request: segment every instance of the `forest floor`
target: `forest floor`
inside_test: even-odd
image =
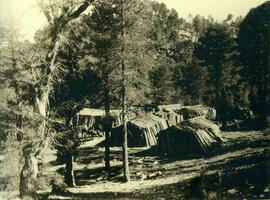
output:
[[[226,141],[223,146],[206,156],[188,158],[184,158],[176,160],[165,155],[158,155],[155,148],[129,148],[129,155],[131,183],[122,183],[122,161],[121,148],[111,148],[112,170],[110,177],[107,177],[104,171],[104,149],[97,144],[100,140],[86,142],[81,145],[75,160],[75,174],[77,187],[67,189],[67,193],[59,195],[55,194],[50,194],[49,199],[155,199],[192,199],[196,198],[200,199],[204,198],[213,199],[263,199],[270,198],[270,130],[263,131],[225,132],[221,133]],[[54,162],[53,170],[63,173],[64,165],[58,165]]]

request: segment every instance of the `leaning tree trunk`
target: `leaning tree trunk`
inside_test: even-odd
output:
[[[29,141],[29,145],[28,143],[23,149],[24,165],[21,174],[19,192],[20,190],[20,196],[23,200],[24,197],[36,199],[36,189],[33,184],[29,184],[29,180],[33,183],[36,182],[38,170],[38,158],[40,158],[40,154],[45,145],[47,141],[47,118],[49,114],[49,95],[52,89],[52,81],[53,77],[52,73],[55,68],[55,62],[58,51],[59,46],[59,42],[56,42],[53,50],[52,57],[48,58],[50,61],[50,65],[47,71],[46,82],[42,87],[35,88],[35,100],[33,112],[39,116],[40,123],[36,125],[35,130],[36,128],[36,136],[35,141]],[[32,119],[35,120],[37,119]]]
[[[61,32],[64,30],[65,25],[74,19],[78,18],[95,0],[84,0],[80,6],[75,10],[70,10],[62,13],[58,18],[54,18],[50,16],[47,10],[43,9],[43,11],[50,25],[52,25],[50,31],[50,40],[49,51],[46,57],[46,66],[49,62],[49,65],[44,72],[42,82],[38,89],[36,87],[36,100],[35,104],[36,108],[38,108],[36,113],[43,119],[36,133],[39,137],[40,141],[35,146],[32,142],[32,146],[27,145],[24,149],[24,160],[25,160],[22,172],[21,171],[20,195],[22,198],[32,196],[35,200],[35,187],[33,187],[33,180],[36,180],[38,171],[38,164],[37,159],[46,142],[47,138],[47,122],[49,103],[49,94],[53,89],[53,85],[52,85],[54,77],[53,76],[56,67],[55,62],[57,56],[59,45]],[[41,125],[42,127],[40,131]]]
[[[23,153],[24,163],[20,178],[20,187],[19,185],[20,196],[23,200],[24,198],[28,199],[31,198],[36,199],[36,190],[35,183],[37,179],[37,175],[39,171],[38,165],[39,163],[40,154],[47,141],[47,136],[46,129],[47,123],[46,119],[47,115],[48,95],[48,91],[45,91],[43,94],[36,97],[36,103],[34,108],[34,112],[39,114],[41,118],[42,122],[36,129],[37,131],[41,131],[37,134],[41,137],[38,137],[37,141],[32,141],[24,146],[23,149]]]

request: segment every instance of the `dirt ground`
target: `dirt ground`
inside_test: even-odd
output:
[[[270,197],[270,130],[263,131],[237,132],[223,132],[222,135],[226,141],[222,147],[204,156],[184,158],[176,160],[165,155],[159,155],[155,148],[129,148],[129,155],[131,183],[122,183],[122,161],[121,148],[111,148],[112,169],[112,173],[108,178],[104,171],[104,163],[103,159],[104,153],[104,149],[97,144],[102,140],[97,140],[83,143],[79,148],[75,161],[75,174],[77,187],[73,188],[68,188],[66,194],[50,194],[48,199],[155,199],[240,199],[266,199]],[[60,173],[63,172],[63,165],[57,165],[54,161],[50,161],[54,163],[52,170],[56,170]]]

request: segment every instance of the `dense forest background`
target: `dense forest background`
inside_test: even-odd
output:
[[[260,79],[252,71],[260,71],[256,65],[247,67],[247,55],[242,56],[241,52],[250,50],[250,54],[255,52],[247,48],[244,40],[249,40],[249,33],[243,33],[252,25],[244,23],[242,17],[235,18],[230,14],[226,20],[219,22],[210,16],[206,18],[198,15],[187,19],[180,18],[175,10],[168,9],[165,4],[147,1],[139,4],[131,1],[126,8],[125,31],[125,37],[128,87],[128,106],[142,106],[146,104],[153,104],[157,105],[181,103],[185,105],[204,104],[215,107],[221,112],[223,117],[229,109],[232,113],[238,106],[252,109],[256,114],[260,114],[262,102],[257,98],[260,92],[259,84],[250,79]],[[105,73],[109,80],[110,103],[113,108],[120,108],[120,69],[119,65],[120,44],[120,25],[118,1],[96,3],[92,13],[83,15],[65,27],[57,58],[57,63],[60,71],[50,98],[50,106],[61,114],[61,109],[72,104],[87,107],[94,107],[99,108],[104,107],[103,89],[105,82]],[[1,33],[2,44],[1,61],[3,66],[1,76],[3,93],[9,96],[20,95],[20,103],[31,101],[33,91],[31,87],[33,80],[28,81],[32,67],[34,59],[38,59],[49,50],[48,38],[49,26],[36,33],[34,44],[27,41],[19,42],[16,27],[12,23],[2,22]],[[3,100],[17,104],[15,98],[9,100],[3,96]],[[261,33],[261,39],[268,43],[266,36]],[[34,64],[36,68],[41,67],[39,61]],[[50,4],[49,12],[54,12]]]
[[[22,147],[25,163],[22,170],[27,171],[24,167],[31,168],[32,157],[39,154],[47,138],[55,142],[55,136],[58,132],[67,133],[67,123],[74,114],[82,107],[104,108],[120,108],[122,104],[123,81],[121,74],[124,61],[125,69],[125,87],[127,107],[136,106],[173,104],[180,103],[184,105],[206,104],[217,109],[217,120],[223,122],[242,117],[239,111],[244,108],[252,111],[260,120],[264,124],[266,117],[269,113],[270,17],[270,3],[266,2],[257,8],[251,10],[245,18],[229,15],[225,21],[217,21],[213,17],[191,16],[187,19],[180,18],[174,9],[168,9],[165,4],[151,1],[142,1],[130,0],[126,1],[123,9],[119,0],[103,1],[89,1],[78,8],[76,1],[69,1],[68,5],[60,1],[39,1],[40,7],[48,21],[48,26],[36,33],[34,42],[26,41],[20,41],[15,21],[11,19],[6,19],[0,22],[0,62],[1,66],[0,81],[0,113],[1,120],[0,132],[2,139],[7,140],[8,147],[18,152]],[[31,180],[24,177],[28,173],[23,173],[20,178],[24,185],[30,184]],[[91,2],[91,11],[82,13]],[[13,139],[9,139],[8,135],[12,135]],[[19,162],[17,159],[9,162]]]

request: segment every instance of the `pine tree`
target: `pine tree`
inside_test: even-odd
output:
[[[252,88],[250,94],[251,105],[254,112],[259,115],[264,122],[266,116],[269,114],[269,85],[270,63],[270,24],[269,20],[270,12],[270,2],[268,1],[257,7],[251,10],[240,25],[240,28],[237,40],[240,54],[240,58],[243,64],[244,65],[240,75],[245,79]]]
[[[139,91],[137,94],[141,92],[141,95],[144,96],[146,91],[143,85],[148,84],[147,81],[148,73],[151,68],[151,62],[154,56],[150,50],[149,51],[151,44],[148,35],[151,29],[151,24],[148,17],[151,12],[149,9],[148,2],[143,2],[135,0],[131,0],[127,1],[122,0],[119,6],[120,10],[120,17],[121,31],[119,38],[120,51],[118,55],[120,59],[121,73],[120,72],[122,114],[123,122],[123,169],[125,181],[130,181],[128,157],[127,125],[127,107],[133,105],[135,98],[130,98],[135,88]],[[138,99],[138,96],[136,96],[136,100],[139,100],[141,104],[144,103],[144,99]],[[118,69],[116,67],[116,74]]]
[[[207,67],[207,80],[206,85],[208,92],[208,96],[212,95],[212,99],[208,99],[208,103],[211,105],[214,105],[217,110],[217,119],[222,121],[222,110],[226,93],[226,88],[229,83],[231,78],[229,73],[233,67],[233,60],[232,58],[235,53],[235,42],[232,29],[225,23],[217,24],[219,23],[212,23],[207,29],[204,35],[198,39],[198,44],[195,49],[195,54],[201,61],[203,66]]]

